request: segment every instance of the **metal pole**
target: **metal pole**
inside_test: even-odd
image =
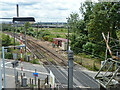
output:
[[[32,80],[32,90],[33,90],[34,86],[33,85],[33,78]]]
[[[15,48],[15,25],[14,27],[14,50]]]
[[[67,24],[67,52],[69,49],[69,19],[68,17]]]
[[[19,81],[18,78],[18,70],[17,72],[16,79],[17,83]]]
[[[38,90],[40,90],[40,79],[38,79]]]
[[[41,42],[42,40],[42,22],[41,24]]]
[[[14,66],[14,71],[15,83],[16,85],[16,68]]]
[[[35,87],[36,85],[36,75],[35,77]],[[36,70],[35,68],[35,72],[36,74]]]
[[[38,38],[38,22],[37,24],[37,40]]]
[[[67,22],[67,52],[68,54],[69,46],[69,19],[67,18],[68,19]],[[68,61],[68,90],[69,90],[69,59]]]
[[[69,69],[68,76],[69,74],[68,81],[69,81],[68,85],[68,89],[72,90],[71,89],[73,88],[73,51],[69,50],[68,53],[68,66],[69,64],[68,69],[69,67],[68,71]]]
[[[0,90],[2,90],[2,77],[1,66],[1,55],[0,57]]]
[[[27,42],[26,41],[26,31],[27,27],[25,27],[25,61],[26,59],[26,46]]]
[[[31,87],[31,77],[30,79],[30,89]]]
[[[17,3],[17,17],[19,17],[19,8]]]
[[[4,47],[2,47],[3,60],[3,67],[4,79],[4,88],[6,88],[6,84],[5,73],[5,65],[4,52]]]

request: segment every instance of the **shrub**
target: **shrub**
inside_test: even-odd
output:
[[[87,38],[86,35],[80,34],[81,35],[73,34],[70,38],[71,44],[71,48],[74,52],[76,54],[81,53],[82,49],[82,46],[87,42],[85,42]]]
[[[10,39],[9,35],[2,34],[2,46],[9,46],[11,43],[11,37]]]
[[[40,64],[38,59],[34,59],[30,61],[31,63],[36,64]]]
[[[58,38],[61,36],[58,34],[55,36]]]
[[[13,59],[13,56],[11,52],[7,52],[9,53],[5,54],[5,59]]]

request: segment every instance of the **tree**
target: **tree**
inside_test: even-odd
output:
[[[76,13],[72,13],[71,15],[70,13],[69,21],[70,31],[72,34],[70,39],[71,41],[71,48],[76,54],[80,52],[83,44],[85,44],[84,40],[87,38],[87,36],[86,38],[87,32],[83,29],[85,28],[85,24],[84,21],[79,19],[79,15]]]
[[[114,2],[100,2],[98,3],[97,3],[94,5],[93,12],[89,17],[90,21],[87,23],[87,27],[86,25],[89,34],[89,38],[92,40],[99,41],[103,40],[101,33],[104,32],[107,34],[108,30],[110,32],[110,36],[114,38],[117,38],[116,33],[116,31],[120,24],[120,18],[118,14],[117,13],[119,5],[120,4],[116,2],[112,3]]]
[[[118,2],[100,2],[96,3],[88,2],[84,2],[83,4],[82,2],[80,9],[79,9],[82,14],[83,18],[84,19],[80,19],[78,14],[76,13],[72,13],[69,18],[70,28],[72,35],[70,39],[71,41],[71,47],[73,51],[77,54],[78,53],[82,50],[83,51],[89,51],[93,54],[97,54],[103,56],[105,51],[104,52],[105,48],[104,46],[103,48],[103,44],[105,47],[105,43],[104,41],[101,33],[104,32],[106,35],[108,31],[109,33],[110,31],[110,37],[115,38],[117,38],[116,31],[117,30],[120,28],[120,18],[118,14],[119,9],[120,7]],[[110,41],[109,45],[110,44],[111,45],[114,43]],[[102,45],[99,45],[100,44]]]
[[[31,24],[29,22],[25,22],[24,27],[27,28],[31,27]]]
[[[2,34],[2,46],[7,46],[11,45],[11,40],[9,36],[9,35]]]

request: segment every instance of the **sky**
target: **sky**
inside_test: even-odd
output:
[[[79,10],[80,6],[80,3],[86,1],[84,0],[1,0],[0,3],[0,17],[8,18],[12,17],[16,17],[17,16],[16,11],[16,4],[19,4],[19,16],[22,17],[35,17],[36,22],[41,22],[39,21],[44,22],[64,22],[68,21],[66,19],[72,12],[79,13],[81,19],[81,15]]]

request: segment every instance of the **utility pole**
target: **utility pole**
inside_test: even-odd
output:
[[[14,51],[15,49],[15,24],[14,26]],[[14,23],[13,22],[13,24],[14,24]]]
[[[37,23],[37,40],[38,38],[38,27],[39,29],[38,24],[40,23]]]
[[[42,40],[42,22],[40,22],[41,24],[41,42]]]
[[[25,25],[25,61],[26,59],[26,43],[27,45],[26,38],[26,31],[27,27]]]

